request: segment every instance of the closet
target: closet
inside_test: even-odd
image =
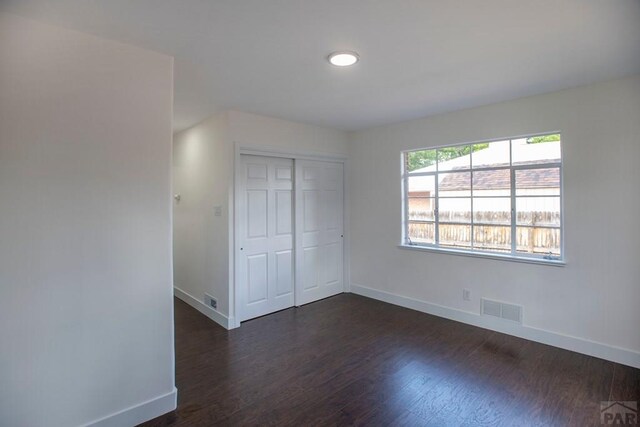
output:
[[[302,305],[340,293],[344,291],[344,163],[327,161],[295,159],[241,154],[236,193],[238,210],[235,231],[238,235],[239,251],[237,257],[236,297],[238,301],[238,320],[243,321],[294,306]]]

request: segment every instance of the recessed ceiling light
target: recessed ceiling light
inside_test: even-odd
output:
[[[340,51],[342,52],[337,52],[331,53],[328,57],[329,62],[333,65],[343,67],[352,65],[358,62],[359,58],[358,54],[354,52],[344,51]]]

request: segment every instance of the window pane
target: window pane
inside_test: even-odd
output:
[[[473,192],[474,196],[510,196],[511,176],[511,171],[510,167],[505,169],[479,171],[473,171]]]
[[[426,171],[431,170],[435,171],[436,157],[436,150],[419,150],[405,153],[405,170],[408,172],[422,172]]]
[[[560,218],[560,197],[516,197],[516,225],[560,226],[561,223]]]
[[[537,164],[555,162],[560,162],[561,158],[561,145],[559,133],[552,135],[548,135],[535,137],[515,139],[511,141],[512,151],[512,165]]]
[[[409,220],[434,221],[435,219],[435,198],[417,197],[409,197],[408,200],[407,211]]]
[[[491,224],[498,224],[511,225],[511,199],[508,197],[502,197],[500,198],[473,198],[473,217],[474,223]]]
[[[434,223],[419,223],[409,222],[408,227],[408,237],[413,244],[418,244],[422,243],[433,244],[435,241],[435,227]]]
[[[438,176],[438,187],[439,197],[458,197],[463,196],[467,197],[470,196],[471,184],[471,172],[458,172],[456,173],[440,173]]]
[[[448,247],[469,249],[471,246],[471,229],[470,225],[456,224],[439,224],[439,240],[440,246]]]
[[[437,150],[438,166],[438,171],[446,171],[462,169],[470,169],[470,158],[471,146],[466,145],[464,146],[458,146],[441,148]]]
[[[510,149],[508,140],[503,141],[497,141],[485,143],[474,144],[472,147],[472,164],[473,168],[484,167],[489,167],[510,166]]]
[[[545,168],[543,169],[527,169],[515,171],[516,189],[516,195],[522,196],[525,195],[560,195],[560,168]]]
[[[447,199],[439,198],[438,216],[440,222],[450,222],[471,223],[471,198]]]
[[[407,179],[407,189],[409,197],[435,197],[435,175],[429,175],[427,176],[409,176]]]
[[[503,252],[511,252],[511,230],[510,226],[476,226],[474,228],[474,249],[481,250]]]
[[[520,253],[549,255],[556,256],[560,256],[561,239],[561,233],[559,228],[517,227],[516,232],[516,251]]]

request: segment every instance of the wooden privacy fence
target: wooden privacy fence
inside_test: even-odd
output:
[[[439,240],[441,245],[463,248],[470,248],[472,243],[474,247],[493,251],[506,252],[511,252],[511,217],[510,212],[475,212],[473,216],[474,225],[473,230],[473,240],[471,234],[471,212],[452,211],[439,213]],[[538,211],[517,212],[516,223],[516,250],[520,252],[545,254],[551,252],[558,256],[560,249],[560,212]],[[433,223],[417,223],[409,222],[409,237],[416,242],[433,242],[435,238],[435,227]],[[425,211],[410,212],[409,220],[428,221],[434,221],[433,214]]]

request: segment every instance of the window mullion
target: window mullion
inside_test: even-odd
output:
[[[515,172],[512,168],[510,177],[511,185],[511,251],[512,255],[516,255],[517,243],[516,215],[516,209],[515,186]]]
[[[561,241],[560,248],[560,254],[563,259],[565,252],[564,217],[564,206],[563,173],[563,169],[560,165],[559,172],[559,183],[560,205],[560,237]]]
[[[404,235],[405,243],[411,244],[409,233],[409,208],[408,191],[409,179],[408,174],[405,174],[404,179],[404,192],[403,196],[404,200]]]
[[[515,186],[515,171],[513,167],[513,143],[510,139],[509,143],[510,157],[509,163],[510,167],[510,186],[511,208],[511,254],[515,257],[517,250],[517,240],[516,217],[516,200],[515,195],[516,191]]]
[[[474,205],[473,174],[473,165],[471,165],[470,176],[470,203],[471,215],[470,222],[471,220],[470,231],[470,249],[473,250],[474,248]],[[472,160],[472,156],[470,153],[470,163]]]
[[[436,170],[435,178],[435,209],[434,213],[435,219],[434,228],[435,226],[434,235],[434,244],[438,247],[440,243],[439,234],[439,175]],[[437,170],[437,162],[436,164],[436,168]]]

